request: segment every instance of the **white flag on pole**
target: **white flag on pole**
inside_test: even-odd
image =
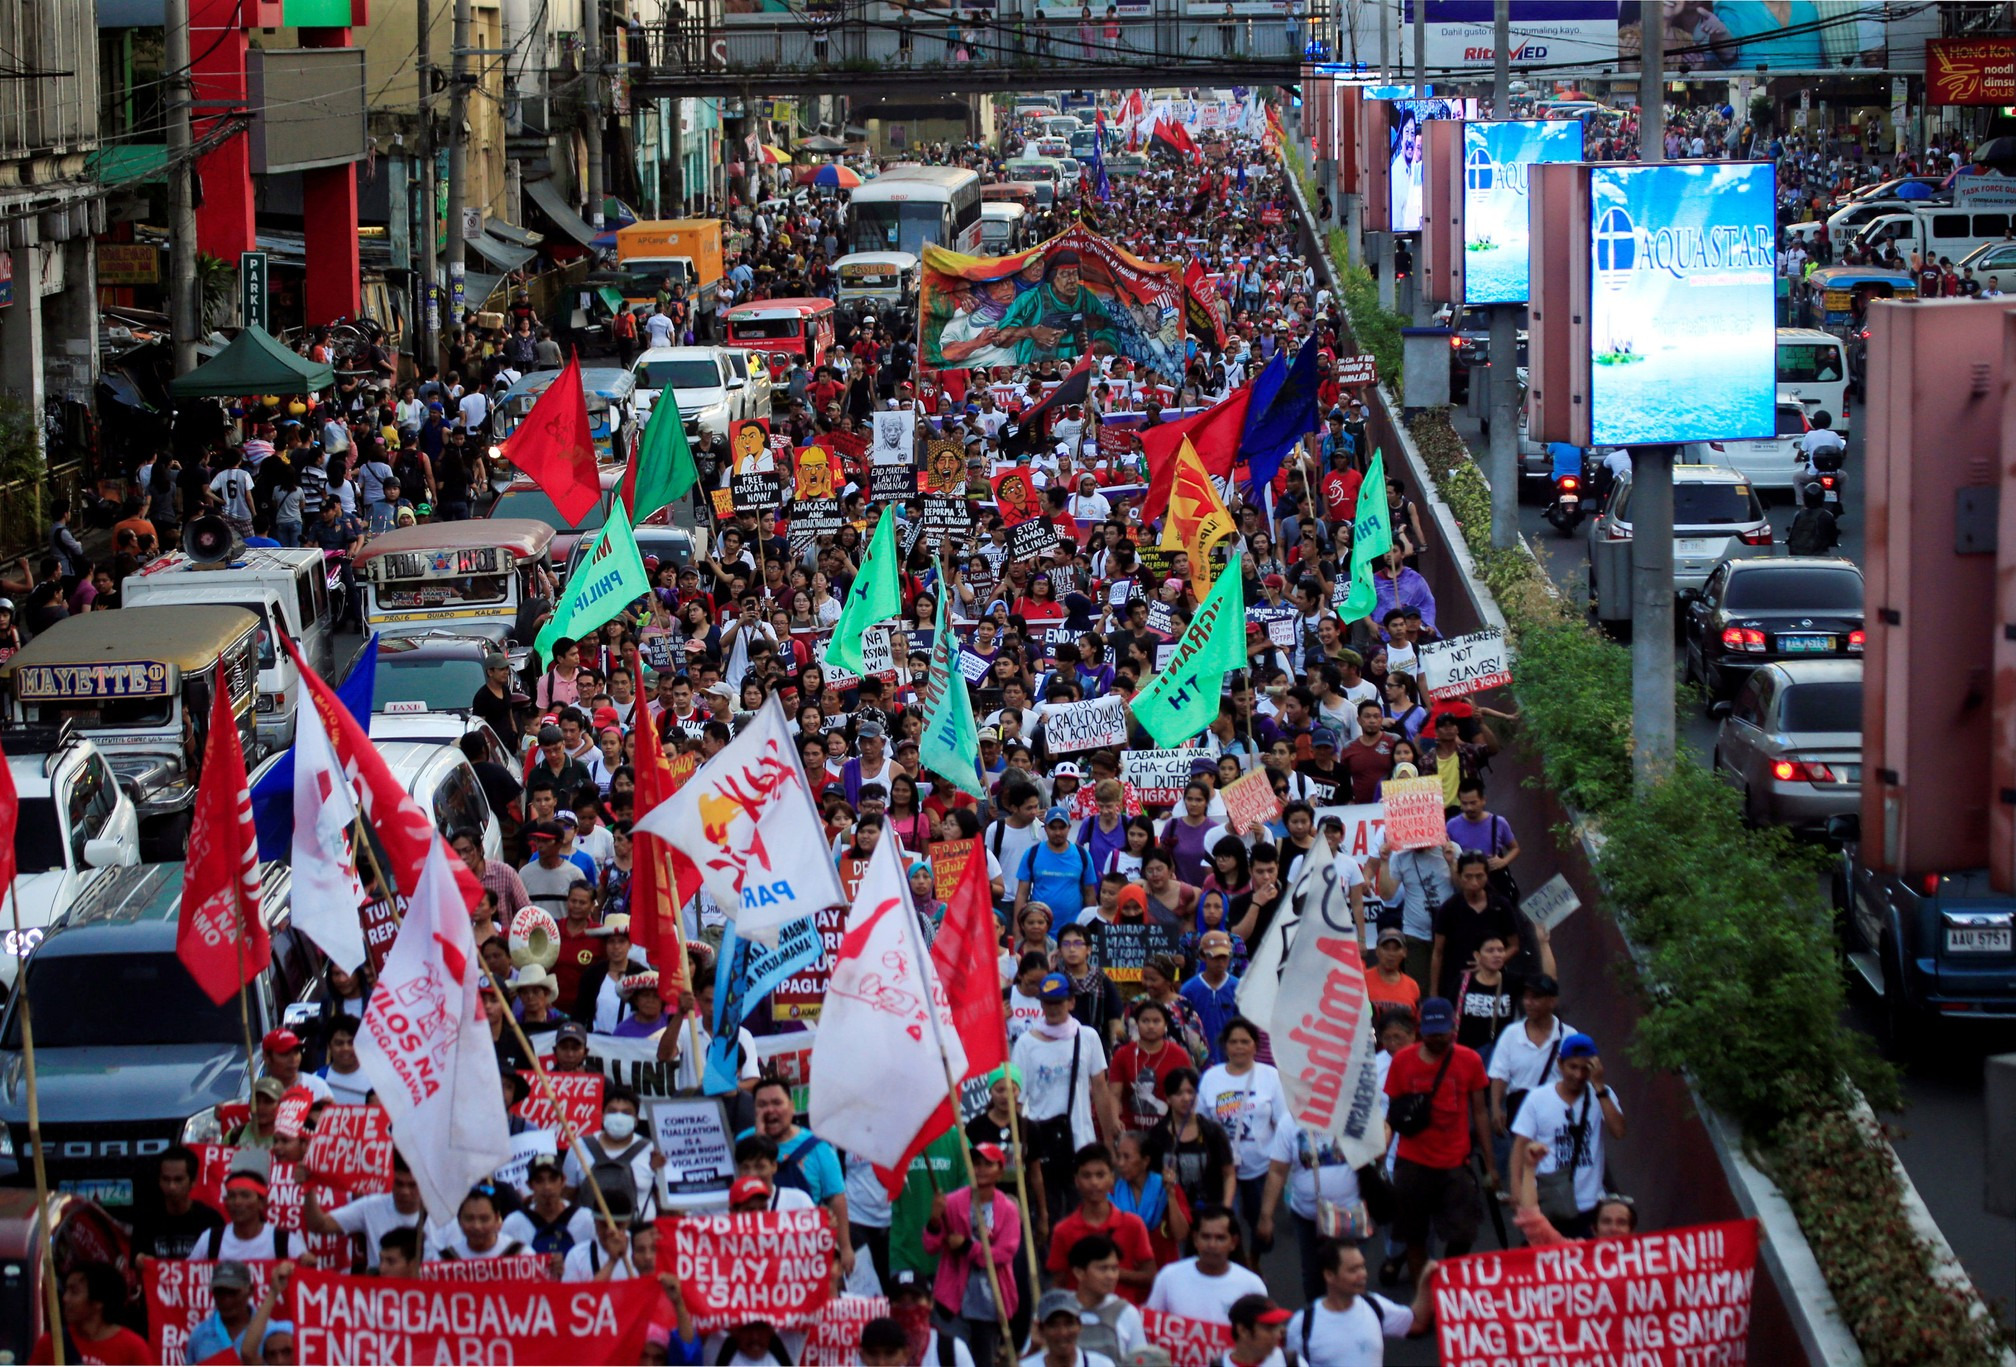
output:
[[[391,1118],[393,1141],[416,1179],[431,1220],[452,1219],[468,1189],[510,1159],[511,1143],[498,1077],[498,1063],[479,996],[483,973],[474,942],[469,911],[452,872],[445,843],[434,839],[362,1024],[357,1046],[359,1062]]]
[[[354,973],[367,955],[357,911],[366,900],[355,870],[354,856],[346,840],[358,812],[354,789],[339,764],[318,709],[309,702],[298,708],[294,752],[294,816],[291,853],[293,917],[296,925],[339,966]]]
[[[896,841],[878,842],[848,915],[843,942],[833,964],[813,1048],[809,1109],[812,1128],[821,1138],[884,1169],[900,1168],[924,1124],[947,1102],[947,1059],[954,1079],[965,1076],[966,1056],[941,985],[921,965],[926,955]]]

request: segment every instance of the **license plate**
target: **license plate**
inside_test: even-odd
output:
[[[1704,556],[1712,553],[1713,547],[1709,541],[1698,539],[1679,539],[1674,542],[1674,551],[1677,556]]]
[[[1946,933],[1946,948],[1948,953],[2010,953],[2012,948],[2012,930],[2008,928],[1947,928]]]
[[[59,1181],[56,1185],[61,1192],[93,1200],[102,1205],[132,1205],[134,1201],[134,1185],[132,1179],[74,1179]]]
[[[1834,765],[1830,766],[1843,783],[1859,783],[1860,775],[1860,764]]]
[[[1781,634],[1776,637],[1779,648],[1788,653],[1830,653],[1835,648],[1836,638],[1830,635],[1808,634]]]

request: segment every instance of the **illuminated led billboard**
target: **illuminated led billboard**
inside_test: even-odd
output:
[[[1603,446],[1771,438],[1775,432],[1774,168],[1767,162],[1693,162],[1642,166],[1599,166],[1590,168],[1589,401],[1592,442]]]
[[[1391,100],[1388,113],[1389,201],[1389,230],[1395,233],[1418,233],[1421,229],[1426,142],[1421,126],[1428,120],[1462,118],[1471,102],[1457,97]]]
[[[1537,163],[1578,162],[1583,155],[1583,128],[1579,119],[1555,120],[1470,122],[1464,125],[1463,220],[1464,242],[1464,303],[1479,305],[1526,303],[1529,291],[1529,210],[1527,166]]]

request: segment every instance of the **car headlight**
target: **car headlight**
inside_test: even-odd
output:
[[[223,1131],[216,1109],[212,1107],[192,1115],[183,1124],[180,1142],[185,1145],[214,1144],[223,1142]]]
[[[9,1127],[4,1121],[0,1121],[0,1159],[12,1161],[16,1158],[16,1154]]]

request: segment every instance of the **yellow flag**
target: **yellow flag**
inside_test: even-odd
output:
[[[1193,590],[1200,601],[1208,594],[1214,578],[1208,555],[1217,544],[1236,535],[1236,524],[1188,437],[1181,441],[1174,466],[1173,480],[1160,548],[1185,551],[1190,560]]]

